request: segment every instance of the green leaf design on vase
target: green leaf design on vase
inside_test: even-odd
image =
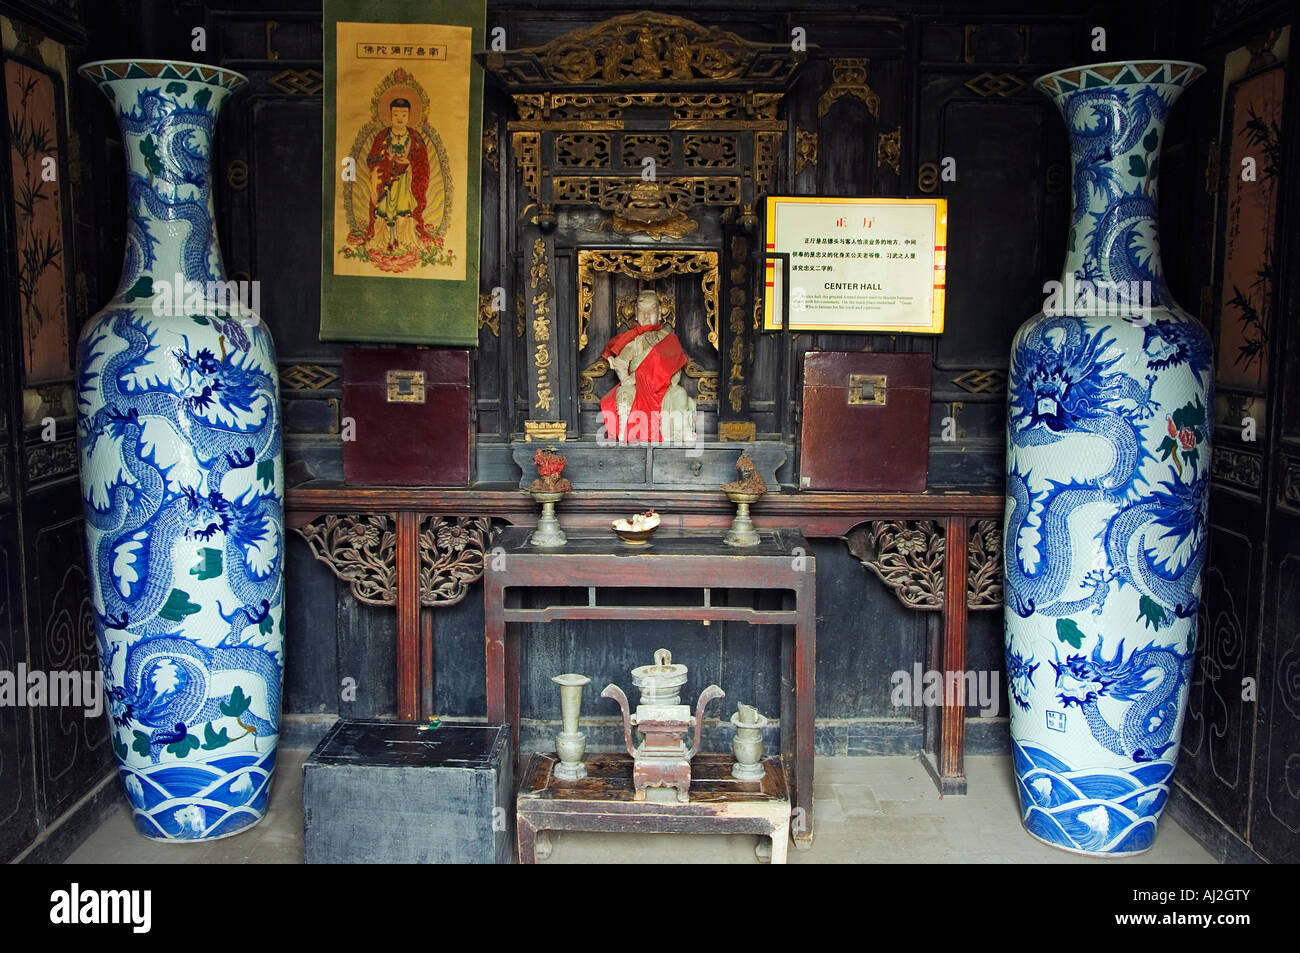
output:
[[[222,551],[208,546],[199,550],[199,563],[190,569],[190,574],[196,576],[201,581],[220,577],[222,570]]]
[[[226,702],[221,702],[218,706],[223,715],[237,719],[248,710],[252,701],[244,694],[241,686],[236,686]]]
[[[193,734],[186,734],[182,739],[166,746],[165,750],[179,758],[185,758],[191,750],[196,750],[201,746],[199,741]]]
[[[228,736],[228,729],[223,727],[220,732],[214,731],[211,723],[204,725],[204,740],[201,748],[209,751],[218,749],[231,743],[232,739]]]
[[[151,276],[141,276],[122,296],[124,301],[131,302],[140,299],[147,299],[153,297],[153,280]]]
[[[152,135],[146,135],[139,145],[139,150],[149,172],[151,179],[162,174],[165,168],[157,150],[157,144]]]
[[[135,729],[134,734],[134,740],[131,746],[132,750],[143,757],[148,757],[150,753],[150,736],[146,733]]]
[[[1169,614],[1165,608],[1145,595],[1142,595],[1139,601],[1139,620],[1144,621],[1144,628],[1149,627],[1158,630],[1169,621]]]
[[[1062,618],[1057,620],[1056,624],[1057,636],[1061,641],[1070,645],[1076,649],[1081,649],[1084,638],[1084,634],[1073,620]]]
[[[185,590],[173,589],[170,594],[165,605],[158,612],[158,617],[174,622],[181,622],[188,616],[196,613],[202,610],[200,606],[190,601],[189,595]]]

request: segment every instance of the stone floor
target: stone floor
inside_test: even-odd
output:
[[[1151,851],[1131,859],[1101,860],[1076,856],[1041,844],[1021,829],[1009,757],[966,757],[970,795],[941,798],[919,762],[909,757],[817,758],[814,812],[816,839],[811,851],[789,850],[791,863],[1045,863],[1090,864],[1214,863],[1214,859],[1167,815]],[[259,825],[242,834],[206,844],[158,844],[135,833],[124,797],[120,812],[109,819],[69,858],[69,863],[302,863],[301,768],[309,750],[282,749],[268,814]],[[572,832],[552,835],[554,850],[547,864],[624,862],[657,863],[755,862],[756,837],[740,835],[623,835]]]

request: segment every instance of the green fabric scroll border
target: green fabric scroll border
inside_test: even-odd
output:
[[[471,66],[467,181],[463,189],[457,189],[456,200],[466,202],[466,277],[463,281],[427,280],[333,275],[335,189],[340,185],[335,152],[335,94],[337,78],[337,22],[429,23],[472,27],[472,51],[485,49],[486,0],[324,0],[323,181],[321,308],[320,339],[475,347],[478,343],[478,307],[480,255],[483,70],[476,62]]]

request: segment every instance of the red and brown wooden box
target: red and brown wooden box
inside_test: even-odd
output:
[[[888,492],[923,492],[927,485],[930,418],[931,353],[811,351],[804,356],[799,485],[801,489]]]
[[[474,454],[473,398],[470,381],[470,355],[467,349],[405,348],[345,348],[343,352],[344,482],[351,485],[465,486],[472,482]]]

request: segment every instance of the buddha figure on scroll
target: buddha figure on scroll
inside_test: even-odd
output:
[[[688,360],[676,335],[661,321],[659,298],[654,290],[642,290],[636,299],[636,326],[611,338],[601,353],[621,381],[602,398],[601,407],[606,433],[621,443],[647,442],[694,443],[696,404],[679,382]]]

